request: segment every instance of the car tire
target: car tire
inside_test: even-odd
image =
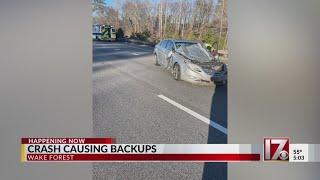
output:
[[[177,63],[175,64],[174,64],[172,72],[173,76],[175,80],[180,80],[181,73],[180,69],[180,65]]]
[[[161,65],[159,63],[157,54],[154,54],[155,61],[155,65],[157,66]]]

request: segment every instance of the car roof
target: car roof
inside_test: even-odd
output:
[[[200,43],[196,41],[187,40],[183,40],[171,39],[164,39],[161,41],[166,41],[164,40],[168,41],[169,40],[175,42],[183,42],[196,43]]]

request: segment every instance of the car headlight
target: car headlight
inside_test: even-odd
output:
[[[198,72],[202,72],[201,68],[197,65],[190,63],[186,63],[187,67],[193,71]]]

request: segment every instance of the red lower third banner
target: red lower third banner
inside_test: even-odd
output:
[[[21,138],[21,144],[108,144],[115,143],[115,139],[113,138]]]
[[[222,161],[220,162],[239,161],[260,161],[260,154],[27,154],[27,161],[188,161],[215,162]]]
[[[86,162],[104,162],[119,161],[123,162],[146,161],[160,161],[203,162],[235,162],[256,161],[260,161],[260,157],[261,153],[253,146],[249,144],[115,144],[113,138],[21,138],[21,162],[46,162],[50,161],[55,162],[59,161],[64,162],[68,162],[73,161],[77,162],[81,161]]]
[[[264,157],[264,161],[301,162],[320,162],[320,144],[289,144],[288,138],[264,138],[265,145],[263,151],[260,144],[116,144],[114,139],[109,137],[104,138],[21,138],[20,152],[21,162],[144,162],[148,162],[153,161],[158,162],[162,161],[167,162],[173,161],[174,162],[246,162],[261,161],[261,157]],[[288,145],[281,149],[277,148],[282,140]],[[278,156],[275,156],[277,150]]]

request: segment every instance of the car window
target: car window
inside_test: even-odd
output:
[[[163,43],[163,41],[160,41],[159,44],[160,47],[162,47]]]
[[[189,45],[198,44],[194,42],[176,42],[175,44],[177,49],[178,48],[183,45]]]
[[[172,41],[168,41],[168,43],[166,45],[166,49],[168,50],[172,50],[173,46],[173,42]]]
[[[160,47],[165,48],[167,42],[168,41],[165,40],[161,41],[160,46]]]

